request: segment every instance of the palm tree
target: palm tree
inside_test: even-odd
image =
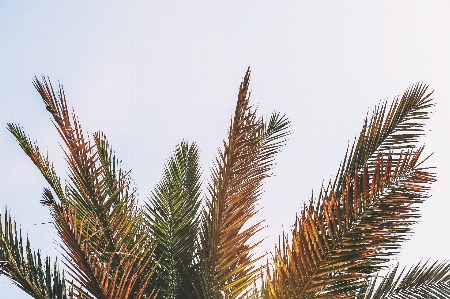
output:
[[[203,298],[208,299],[243,298],[450,298],[450,264],[446,261],[429,265],[420,263],[405,274],[398,275],[396,266],[383,279],[379,274],[397,251],[401,242],[408,238],[409,227],[419,216],[416,205],[425,199],[434,175],[429,168],[423,166],[422,147],[415,146],[422,134],[423,121],[429,117],[428,110],[433,104],[425,85],[419,84],[412,87],[388,108],[386,103],[376,108],[370,121],[366,119],[360,135],[346,154],[334,182],[322,189],[316,199],[314,195],[295,221],[291,234],[283,233],[267,266],[261,266],[262,255],[254,257],[253,250],[261,241],[250,242],[262,228],[262,222],[250,223],[255,217],[264,179],[270,176],[275,157],[281,151],[289,134],[289,120],[283,115],[274,112],[269,118],[258,117],[249,102],[249,68],[239,88],[237,104],[223,149],[219,150],[209,183],[205,185],[207,192],[203,196],[198,146],[194,143],[181,141],[165,165],[162,178],[143,206],[139,205],[129,172],[122,169],[119,160],[102,132],[95,133],[92,141],[84,137],[77,116],[69,114],[62,85],[55,91],[47,78],[35,79],[34,84],[41,96],[63,141],[69,169],[69,180],[63,187],[48,157],[41,154],[38,145],[29,139],[20,126],[8,123],[8,128],[24,151],[41,172],[50,186],[43,191],[42,204],[48,206],[61,241],[66,267],[73,280],[66,280],[56,261],[53,266],[47,256],[43,265],[40,251],[34,252],[28,239],[24,255],[22,237],[9,213],[5,212],[4,224],[0,222],[0,271],[34,298],[128,298]],[[260,289],[256,282],[262,280]]]

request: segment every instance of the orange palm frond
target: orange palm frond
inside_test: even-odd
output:
[[[354,298],[354,292],[362,285],[364,276],[379,270],[384,262],[400,247],[400,243],[406,239],[410,230],[409,226],[416,222],[412,219],[420,217],[414,204],[419,203],[427,197],[428,183],[434,180],[433,174],[419,167],[418,159],[422,151],[421,149],[415,153],[405,154],[393,165],[390,155],[386,162],[379,158],[373,176],[369,177],[367,165],[362,174],[356,173],[352,179],[347,178],[345,187],[339,197],[333,190],[322,196],[319,208],[306,207],[296,221],[292,234],[291,243],[285,237],[281,246],[275,251],[273,275],[268,278],[265,288],[269,298]]]
[[[130,179],[129,172],[123,172],[118,166],[118,162],[108,144],[103,133],[94,134],[95,143],[91,144],[90,140],[84,138],[82,129],[74,113],[70,116],[62,87],[55,93],[50,83],[43,77],[42,81],[35,79],[34,84],[43,99],[47,109],[52,115],[55,126],[64,142],[66,159],[69,166],[69,180],[63,192],[51,163],[39,153],[39,148],[29,140],[18,126],[9,124],[9,129],[16,137],[20,145],[40,170],[58,197],[60,202],[56,201],[49,189],[44,189],[44,198],[43,203],[51,207],[55,225],[64,244],[64,249],[71,273],[82,286],[73,286],[81,292],[84,288],[99,298],[141,298],[152,273],[154,260],[153,255],[154,243],[144,225],[142,214],[137,205],[134,191],[129,192]],[[95,255],[91,250],[95,249]]]
[[[204,278],[203,287],[204,298],[220,298],[224,295],[228,298],[241,298],[253,284],[261,269],[254,264],[261,258],[255,258],[251,252],[261,241],[250,244],[249,239],[262,229],[260,222],[244,228],[247,223],[257,212],[256,204],[261,192],[262,183],[263,179],[269,176],[268,172],[273,168],[273,158],[280,150],[286,138],[289,121],[275,113],[268,124],[264,124],[263,120],[256,117],[255,112],[249,104],[248,88],[250,76],[250,70],[248,70],[240,87],[234,117],[230,126],[228,140],[224,143],[224,147],[216,160],[216,166],[212,170],[212,181],[209,185],[209,196],[203,222],[201,259],[205,261],[202,269]]]

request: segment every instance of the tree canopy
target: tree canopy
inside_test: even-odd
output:
[[[41,203],[49,208],[64,257],[64,265],[70,280],[58,264],[34,249],[27,238],[25,247],[21,233],[7,209],[0,219],[0,273],[34,298],[48,299],[77,298],[117,299],[162,298],[202,298],[207,299],[240,298],[450,298],[450,265],[448,261],[422,262],[398,274],[398,266],[388,262],[399,252],[400,245],[409,238],[411,227],[420,216],[419,205],[430,196],[430,185],[435,179],[433,168],[426,166],[420,139],[424,134],[424,125],[434,104],[427,86],[421,83],[410,86],[403,95],[390,104],[385,102],[375,108],[371,117],[365,117],[362,130],[346,153],[334,179],[322,187],[299,212],[290,232],[283,232],[270,256],[255,256],[255,249],[262,241],[259,233],[264,227],[257,214],[264,181],[272,175],[276,155],[280,153],[290,134],[290,120],[284,115],[275,111],[268,117],[258,116],[256,108],[250,104],[250,69],[248,69],[239,88],[235,111],[223,145],[218,151],[208,182],[202,183],[198,144],[182,140],[167,161],[160,181],[143,205],[139,203],[136,190],[132,184],[131,172],[124,169],[103,132],[95,132],[91,138],[85,136],[76,114],[69,111],[62,85],[55,89],[45,76],[32,82],[39,93],[61,139],[69,171],[69,179],[62,183],[49,157],[43,154],[36,142],[29,138],[21,126],[9,123],[7,127],[25,153],[41,172],[48,184],[43,190]],[[391,269],[382,277],[382,272]]]

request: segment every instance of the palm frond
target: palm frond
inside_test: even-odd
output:
[[[104,232],[98,219],[94,217],[88,217],[80,220],[77,216],[76,206],[68,208],[54,201],[50,206],[57,230],[62,242],[61,246],[68,261],[65,265],[69,268],[74,279],[82,287],[74,286],[83,296],[87,296],[86,290],[97,299],[106,298],[143,298],[144,294],[150,298],[154,298],[155,293],[145,294],[146,286],[153,272],[146,273],[149,264],[152,260],[154,247],[149,238],[144,234],[137,232],[140,227],[129,227],[128,220],[114,219],[119,223],[113,223],[115,235],[115,251],[110,251],[104,239]],[[51,191],[47,189],[45,195],[48,202],[52,201]],[[139,216],[130,211],[126,214],[125,210],[121,217]],[[138,237],[129,238],[133,234]],[[119,265],[115,264],[119,259]]]
[[[59,200],[64,203],[68,203],[68,199],[66,197],[61,184],[59,176],[57,175],[53,165],[50,161],[48,157],[43,155],[40,151],[36,141],[32,141],[24,132],[23,128],[16,124],[8,123],[7,128],[13,135],[16,139],[23,150],[29,157],[58,196]]]
[[[255,112],[249,104],[248,88],[250,76],[250,70],[248,70],[240,87],[234,117],[230,126],[228,140],[224,142],[224,148],[216,159],[216,165],[212,170],[212,182],[208,185],[209,195],[202,221],[201,255],[203,279],[203,298],[219,299],[224,295],[228,298],[240,298],[253,283],[258,276],[261,268],[254,265],[260,257],[255,258],[251,252],[260,242],[250,244],[248,240],[261,230],[261,222],[245,227],[248,222],[257,212],[257,201],[261,193],[262,180],[269,176],[269,172],[273,166],[273,158],[280,150],[285,140],[289,121],[284,117],[274,114],[268,124],[264,124],[262,119],[256,117]]]
[[[99,131],[93,134],[101,166],[104,170],[101,180],[106,184],[109,200],[105,201],[106,209],[110,209],[112,214],[117,214],[117,219],[124,219],[125,215],[120,214],[123,210],[128,211],[136,210],[135,201],[135,196],[137,189],[131,187],[132,180],[130,176],[130,171],[125,171],[121,166],[121,161],[117,158],[104,133]],[[153,282],[146,274],[152,274],[158,261],[154,253],[151,262],[148,263],[144,271],[146,275],[139,277],[135,287],[138,288],[144,281]],[[141,223],[142,227],[136,234],[142,244],[154,244],[153,236],[144,223]],[[157,294],[153,289],[156,287],[160,289],[157,284],[148,283],[146,289],[145,294]],[[136,245],[137,239],[133,240],[133,234],[130,233],[128,241],[130,250]],[[139,212],[139,215],[131,215],[131,217],[138,217],[139,219],[145,215]],[[154,248],[148,248],[149,252],[153,252]],[[139,292],[137,289],[132,292]],[[113,211],[119,211],[118,214]],[[129,207],[125,206],[129,203]]]
[[[109,200],[107,208],[112,209],[123,200],[129,198],[134,194],[136,190],[130,190],[131,179],[128,172],[127,172],[121,168],[121,161],[116,157],[114,152],[108,142],[105,134],[101,131],[94,133],[94,138],[100,162],[104,171],[102,174],[102,178],[107,186]]]
[[[354,298],[354,294],[362,286],[364,276],[378,271],[388,259],[399,247],[401,242],[407,239],[411,224],[420,216],[413,204],[422,202],[428,195],[429,183],[434,181],[434,174],[420,167],[419,158],[424,148],[411,152],[396,152],[397,148],[393,145],[390,153],[382,155],[392,146],[391,141],[406,148],[412,147],[419,134],[410,132],[421,131],[422,124],[416,123],[417,119],[427,118],[425,109],[431,106],[428,99],[429,95],[423,96],[426,88],[416,86],[412,92],[407,92],[398,105],[395,101],[383,123],[386,104],[380,109],[376,109],[370,125],[366,121],[358,141],[346,155],[334,184],[330,189],[322,191],[317,202],[312,198],[309,205],[304,207],[302,214],[297,218],[292,233],[292,242],[284,234],[273,256],[273,269],[268,271],[263,290],[267,298]]]
[[[59,85],[59,91],[55,93],[51,84],[44,76],[40,82],[36,77],[34,83],[44,102],[48,111],[52,114],[54,124],[65,145],[65,153],[69,168],[69,180],[63,193],[49,160],[41,155],[37,146],[33,145],[18,126],[9,126],[10,130],[16,137],[24,150],[41,171],[58,197],[59,202],[54,198],[50,189],[45,188],[42,202],[50,207],[58,233],[65,244],[62,246],[66,256],[71,275],[81,286],[73,286],[82,294],[85,290],[98,298],[139,298],[144,295],[144,291],[152,274],[150,263],[153,254],[154,244],[145,228],[142,212],[138,209],[134,192],[129,192],[130,179],[129,172],[125,173],[118,168],[117,161],[103,134],[94,134],[95,144],[84,138],[82,129],[74,113],[69,114],[63,89]]]
[[[346,153],[343,161],[338,172],[333,185],[333,189],[338,193],[344,188],[346,177],[354,175],[355,169],[360,171],[365,164],[372,172],[377,162],[378,154],[382,154],[386,156],[390,154],[394,164],[406,149],[407,150],[415,147],[420,137],[424,135],[424,126],[423,121],[429,118],[429,112],[428,108],[434,106],[431,96],[432,92],[427,94],[428,85],[417,83],[407,89],[400,99],[398,96],[389,107],[387,101],[376,107],[370,120],[366,117],[363,127],[359,135],[358,140],[354,142],[350,152]]]
[[[40,252],[32,251],[29,239],[27,238],[25,249],[20,230],[18,234],[16,222],[12,220],[10,215],[5,210],[4,221],[3,225],[1,212],[0,215],[0,274],[8,277],[11,281],[25,292],[34,298],[39,299],[67,299],[72,297],[67,289],[65,284],[64,273],[60,271],[56,260],[52,268],[50,257],[45,257],[45,266]]]
[[[448,261],[438,262],[436,261],[430,265],[428,262],[422,263],[420,262],[411,268],[404,274],[406,267],[397,276],[398,268],[398,263],[382,278],[377,277],[373,279],[366,285],[365,290],[360,296],[361,299],[399,299],[403,298],[418,299],[428,298],[431,299],[439,299],[450,298],[450,264]]]
[[[197,145],[193,143],[189,144],[183,141],[176,148],[174,153],[165,166],[162,180],[156,187],[149,198],[150,202],[145,205],[145,214],[151,232],[154,236],[157,244],[155,254],[159,259],[159,263],[156,269],[155,275],[161,298],[193,298],[195,291],[192,285],[194,273],[194,264],[199,262],[196,258],[196,251],[198,239],[200,209],[200,195],[201,185],[200,180],[201,174],[198,162],[199,156]]]

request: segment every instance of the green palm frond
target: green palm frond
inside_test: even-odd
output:
[[[17,227],[16,222],[12,220],[10,215],[5,210],[4,221],[4,226],[2,222],[2,216],[0,212],[0,274],[8,277],[11,281],[25,292],[34,298],[39,299],[66,299],[71,298],[65,284],[64,273],[60,272],[56,260],[52,268],[51,262],[49,257],[45,257],[45,264],[44,266],[40,251],[34,252],[31,248],[30,242],[27,237],[25,253],[21,232],[17,233]]]
[[[126,171],[121,168],[121,161],[117,158],[104,133],[99,131],[93,134],[100,162],[104,170],[102,175],[102,179],[105,183],[107,187],[109,200],[108,199],[109,210],[114,211],[117,207],[120,212],[120,206],[127,202],[135,203],[135,195],[137,192],[137,188],[131,188],[132,180],[130,176],[130,171]],[[145,281],[153,281],[147,275],[154,272],[156,262],[158,262],[154,254],[151,262],[149,262],[145,268],[146,275],[138,277],[135,288],[137,288]],[[142,222],[142,228],[136,235],[140,237],[141,242],[146,242],[151,245],[154,241],[152,235]],[[159,290],[159,286],[154,284],[148,283],[145,294],[156,294],[153,290],[156,286]],[[130,234],[131,239],[129,239],[129,248],[131,251],[138,239],[133,240],[133,234]],[[125,210],[132,210],[136,208],[133,203],[131,208],[125,207]],[[139,213],[139,217],[144,217],[144,214]],[[153,252],[154,249],[149,248],[149,252]],[[121,215],[118,219],[125,217],[125,215]],[[138,292],[137,289],[132,292]]]
[[[422,202],[428,195],[429,183],[434,180],[434,174],[429,172],[427,168],[421,168],[419,161],[423,148],[410,152],[397,152],[395,146],[387,155],[382,153],[389,150],[392,139],[405,148],[412,147],[420,133],[422,125],[416,121],[427,118],[427,112],[423,110],[431,106],[428,99],[429,95],[424,96],[426,87],[416,86],[406,93],[400,102],[396,101],[385,117],[385,103],[381,109],[376,109],[369,126],[365,123],[359,139],[345,159],[338,173],[335,184],[328,190],[323,191],[316,203],[313,198],[295,222],[291,242],[284,234],[274,254],[272,271],[268,271],[266,280],[263,286],[263,292],[267,298],[354,298],[354,294],[361,286],[366,275],[377,272],[408,236],[409,227],[419,215],[416,208],[413,204]]]
[[[33,141],[28,137],[20,126],[16,124],[8,123],[7,128],[17,140],[20,146],[23,150],[29,157],[55,192],[61,202],[68,204],[68,199],[66,197],[61,184],[59,176],[57,175],[53,165],[50,161],[48,157],[43,155],[40,151],[36,141]]]
[[[388,109],[387,101],[376,107],[370,120],[366,118],[358,139],[354,142],[350,152],[347,152],[335,179],[333,188],[338,194],[345,186],[346,176],[353,176],[356,169],[360,171],[365,164],[371,172],[377,163],[378,155],[382,154],[386,156],[390,153],[393,163],[407,150],[415,148],[420,137],[424,135],[424,128],[423,120],[429,119],[429,108],[435,105],[430,97],[432,93],[426,93],[429,86],[419,83],[408,88],[401,98],[397,97]]]
[[[193,298],[196,288],[191,284],[195,281],[192,277],[196,275],[194,266],[198,262],[196,249],[198,240],[200,196],[201,186],[200,180],[201,174],[198,162],[199,156],[197,145],[193,143],[182,142],[176,148],[174,153],[165,166],[163,177],[149,198],[150,202],[145,205],[145,213],[151,232],[154,236],[157,244],[155,254],[159,259],[159,263],[156,269],[155,275],[160,293],[159,298]]]
[[[376,277],[369,282],[362,293],[359,298],[364,299],[400,299],[404,298],[417,299],[429,298],[430,299],[439,299],[450,298],[450,264],[447,260],[443,262],[435,262],[430,265],[428,262],[423,263],[419,262],[417,265],[413,266],[404,274],[406,267],[397,276],[398,268],[398,264],[393,267],[383,278]]]
[[[153,257],[154,243],[145,227],[142,212],[138,209],[134,192],[129,192],[130,179],[129,172],[125,173],[118,168],[117,161],[103,134],[94,134],[95,144],[84,138],[82,129],[74,113],[69,114],[62,86],[56,94],[50,83],[43,77],[42,82],[35,78],[34,84],[46,105],[47,110],[52,114],[54,124],[65,145],[65,153],[69,168],[69,180],[63,193],[51,163],[39,153],[39,148],[30,141],[18,126],[10,125],[8,127],[24,150],[41,171],[58,197],[59,202],[54,198],[50,189],[44,189],[44,198],[42,202],[50,207],[58,233],[64,244],[63,248],[67,259],[71,275],[81,286],[73,286],[83,294],[83,289],[99,298],[139,298],[145,295],[144,291],[152,274],[150,262],[154,263]]]
[[[241,298],[252,285],[262,268],[254,266],[259,257],[255,258],[251,252],[261,241],[250,244],[249,239],[255,235],[261,228],[261,222],[245,227],[248,222],[257,212],[256,204],[261,192],[262,183],[263,179],[269,176],[268,172],[273,168],[273,156],[278,153],[284,143],[289,121],[284,117],[274,114],[268,124],[264,124],[262,119],[257,118],[249,103],[248,88],[250,76],[250,70],[248,70],[240,87],[234,117],[230,126],[228,140],[224,142],[224,148],[216,159],[216,165],[212,170],[212,182],[208,185],[209,194],[207,201],[207,206],[203,216],[202,223],[201,252],[200,259],[203,263],[201,269],[203,277],[202,286],[203,298]]]
[[[277,112],[273,112],[268,121],[265,118],[261,117],[259,121],[261,124],[257,131],[257,138],[259,138],[258,151],[257,163],[259,163],[261,168],[267,172],[271,170],[275,164],[274,159],[276,154],[280,152],[290,134],[289,127],[290,129],[290,122],[286,115],[282,115]],[[265,175],[270,176],[270,173]]]
[[[93,134],[100,162],[104,171],[102,175],[102,178],[107,186],[109,201],[108,200],[109,209],[113,208],[125,199],[133,197],[136,189],[130,190],[131,179],[128,172],[124,171],[121,167],[121,161],[116,157],[114,152],[107,140],[106,135],[102,132],[97,132]]]

